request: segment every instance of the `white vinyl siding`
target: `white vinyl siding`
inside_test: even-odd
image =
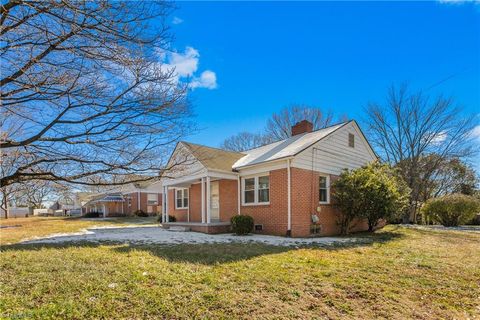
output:
[[[355,125],[351,123],[333,133],[329,136],[297,155],[292,162],[292,167],[295,167],[308,170],[313,170],[327,174],[339,175],[344,168],[351,169],[360,167],[376,159],[365,140],[361,136]],[[350,133],[355,135],[355,148],[348,147],[349,133]],[[313,168],[312,166],[313,159]]]
[[[258,176],[242,178],[242,205],[264,205],[269,204],[269,198],[270,182],[269,175],[258,175]]]

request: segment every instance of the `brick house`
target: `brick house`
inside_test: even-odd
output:
[[[82,214],[93,211],[102,213],[104,217],[123,216],[129,216],[134,215],[135,211],[140,210],[151,215],[161,214],[162,210],[162,189],[160,181],[135,183],[129,184],[104,193],[95,194],[87,196],[85,201],[82,204]]]
[[[293,236],[297,237],[334,235],[340,233],[337,225],[338,209],[332,204],[330,185],[339,175],[344,168],[353,169],[378,159],[356,122],[352,121],[342,123],[314,131],[311,123],[304,120],[292,127],[292,136],[287,139],[243,152],[232,152],[185,142],[178,143],[171,157],[168,165],[176,170],[162,178],[164,201],[162,220],[164,227],[181,226],[197,231],[212,233],[224,232],[228,230],[231,216],[239,214],[246,214],[254,217],[256,233]],[[357,221],[352,231],[366,230],[367,226],[365,221]],[[176,222],[169,221],[171,216],[175,216]]]

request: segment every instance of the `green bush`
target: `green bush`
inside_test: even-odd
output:
[[[169,218],[169,222],[176,222],[177,220],[175,216],[170,215],[168,216]],[[162,215],[160,215],[162,214],[158,215],[157,220],[159,223],[162,223]]]
[[[254,227],[254,221],[252,217],[247,215],[236,215],[231,218],[231,224],[232,230],[235,234],[240,235],[245,235],[252,232]]]
[[[421,210],[423,215],[434,222],[441,224],[446,227],[457,226],[471,221],[480,210],[480,201],[477,199],[471,196],[460,194],[452,194],[437,198],[429,199],[424,205]]]
[[[409,189],[404,181],[399,176],[397,172],[388,165],[376,162],[366,166],[352,170],[344,170],[337,181],[332,185],[333,193],[333,197],[342,214],[339,217],[338,222],[342,234],[347,234],[354,219],[366,219],[368,222],[368,230],[373,231],[379,221],[386,219],[393,219],[402,212],[408,202]]]
[[[148,213],[147,213],[142,210],[137,210],[134,212],[134,216],[135,215],[139,217],[147,217],[149,216]]]
[[[98,217],[103,216],[103,214],[99,212],[95,211],[90,211],[92,212],[88,212],[83,215],[84,218],[100,218]]]

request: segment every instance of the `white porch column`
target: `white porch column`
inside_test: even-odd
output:
[[[166,222],[165,221],[165,214],[166,210],[165,205],[165,186],[162,186],[162,213],[161,211],[162,219],[162,223]]]
[[[165,217],[165,222],[169,223],[169,201],[168,186],[164,188],[166,188],[165,208],[166,210]]]
[[[238,174],[237,181],[237,214],[240,215],[241,213],[241,179],[239,175]]]
[[[292,216],[291,213],[291,176],[290,159],[288,159],[287,162],[287,235],[291,235]]]
[[[201,180],[201,211],[202,223],[205,223],[205,178],[202,177]]]
[[[139,190],[137,193],[137,209],[140,210],[141,210],[141,201],[140,203],[141,199],[141,195]]]
[[[104,203],[103,205],[103,216],[105,219],[106,215],[106,207]]]
[[[207,203],[207,223],[210,223],[211,221],[211,191],[210,176],[207,176],[206,179],[206,188],[207,193],[206,197]]]

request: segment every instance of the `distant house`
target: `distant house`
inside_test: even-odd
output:
[[[82,210],[83,214],[94,211],[99,212],[105,217],[134,215],[136,211],[140,210],[151,215],[161,214],[162,210],[161,208],[162,200],[162,189],[160,181],[158,180],[130,184],[116,188],[107,192],[94,194],[81,194]]]
[[[307,121],[301,121],[291,128],[293,134],[290,138],[243,152],[231,152],[186,142],[179,142],[170,159],[169,166],[176,168],[168,177],[164,176],[161,181],[164,195],[163,220],[164,227],[181,226],[188,227],[192,230],[210,233],[217,233],[227,231],[231,217],[238,214],[247,214],[253,217],[255,222],[255,232],[261,233],[302,237],[314,235],[334,235],[339,233],[337,218],[339,213],[332,203],[331,184],[339,175],[344,168],[353,169],[378,159],[356,122],[350,121],[313,131],[313,125]],[[357,221],[353,231],[367,230],[365,221]],[[177,222],[171,222],[169,216],[174,216]]]

